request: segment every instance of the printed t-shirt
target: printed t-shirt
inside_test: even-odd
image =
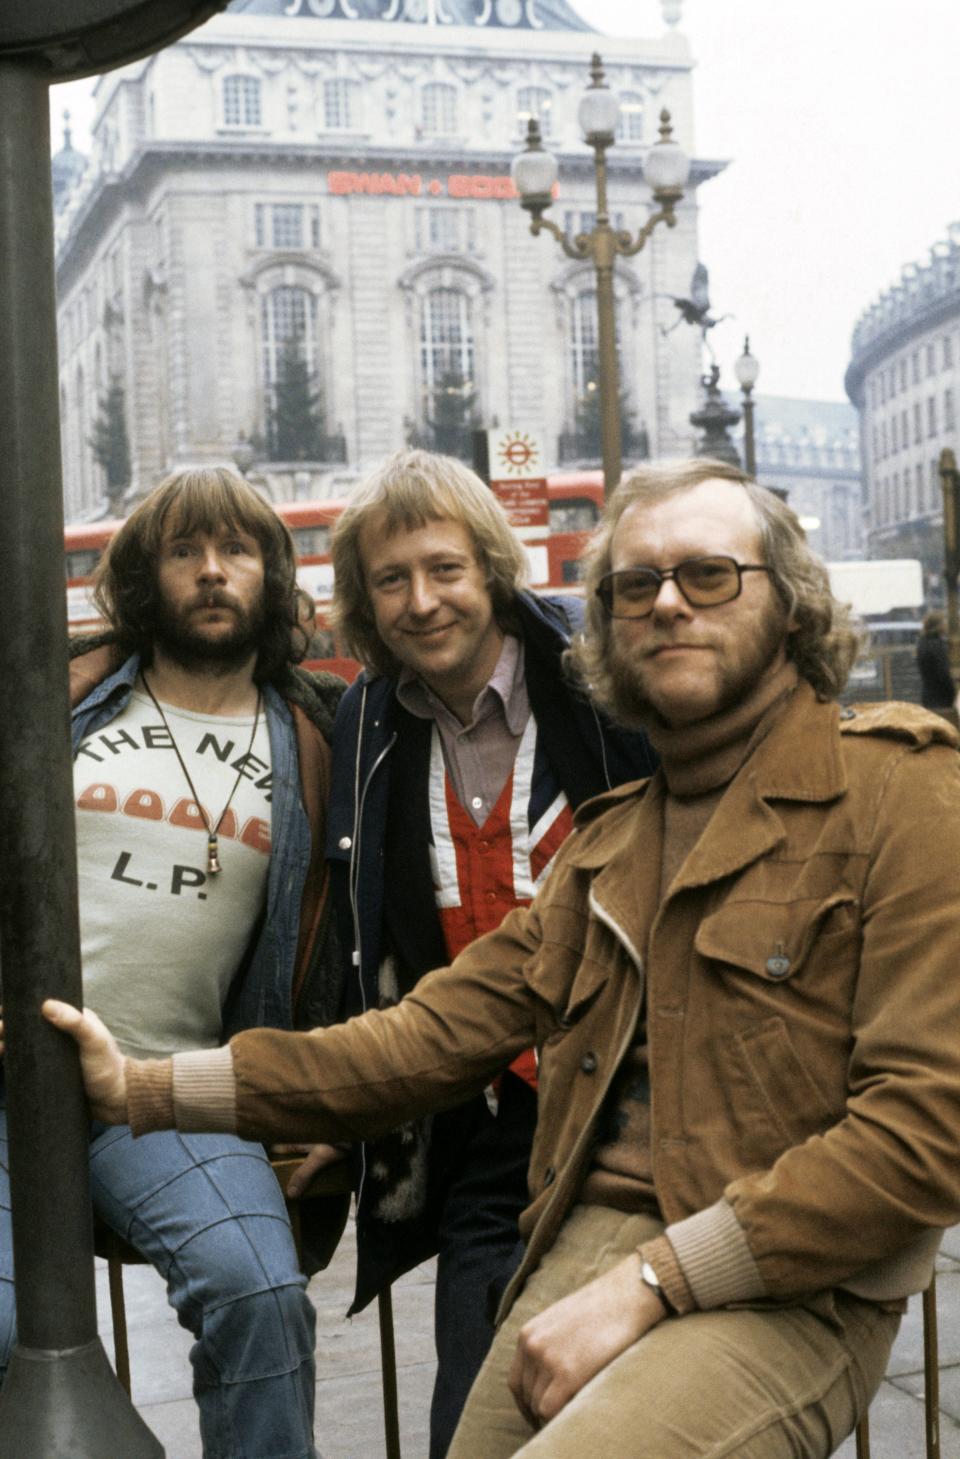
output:
[[[148,696],[135,690],[122,714],[80,744],[74,764],[84,1001],[104,1018],[125,1054],[150,1058],[188,1049],[215,1047],[220,1041],[222,1007],[232,979],[245,952],[266,893],[271,841],[271,765],[268,727],[262,706],[254,744],[249,744],[255,716],[203,715],[163,704],[165,714],[211,825],[215,825],[242,772],[218,833],[219,874],[207,872],[207,830],[160,715]]]

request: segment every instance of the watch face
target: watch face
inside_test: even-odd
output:
[[[503,26],[515,26],[522,20],[522,0],[496,0],[496,10],[497,18]]]

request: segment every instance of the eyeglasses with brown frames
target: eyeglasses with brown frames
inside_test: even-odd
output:
[[[641,619],[651,615],[663,581],[673,580],[681,594],[692,607],[718,606],[736,599],[742,591],[742,574],[755,571],[771,572],[766,565],[741,564],[729,556],[712,556],[687,560],[669,569],[661,570],[650,567],[638,567],[608,573],[600,581],[596,593],[609,617],[616,619]]]

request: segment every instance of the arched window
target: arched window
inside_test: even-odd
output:
[[[422,397],[421,422],[428,432],[424,439],[436,450],[465,458],[469,454],[472,429],[476,422],[475,344],[469,296],[460,289],[443,286],[430,289],[422,298],[420,326],[420,353]]]
[[[323,417],[318,380],[317,323],[317,300],[310,291],[301,287],[284,285],[264,294],[261,302],[262,362],[269,452],[273,460],[320,459]]]
[[[595,289],[587,289],[575,295],[572,301],[570,338],[571,356],[571,374],[576,400],[580,401],[589,393],[598,389],[599,381],[598,331],[597,322],[597,294]]]
[[[316,339],[315,335],[316,301],[312,293],[303,288],[282,286],[274,289],[263,296],[262,311],[264,353],[264,378],[266,384],[272,386],[278,379],[280,360],[284,347],[294,342],[302,353],[310,370],[314,369],[316,361]]]
[[[644,104],[642,96],[636,93],[626,92],[620,94],[620,116],[616,135],[619,143],[641,143],[644,139]]]
[[[545,88],[529,86],[518,89],[517,97],[517,113],[519,129],[522,135],[526,135],[528,122],[532,117],[538,119],[541,136],[550,136],[552,129],[552,94]]]
[[[261,84],[257,78],[245,75],[232,75],[224,78],[223,85],[223,117],[225,126],[248,127],[259,127],[262,121],[261,100]]]
[[[421,128],[424,133],[436,135],[448,135],[456,132],[458,123],[458,94],[455,85],[439,82],[433,82],[424,86],[421,95]]]
[[[561,448],[564,458],[600,459],[602,438],[599,357],[599,338],[596,288],[586,285],[569,294],[568,359],[569,403],[567,417],[570,428],[561,436]],[[620,366],[618,401],[624,457],[640,459],[649,455],[649,441],[642,418],[637,415],[631,398],[629,365],[622,348],[620,331],[621,313],[618,309],[615,319],[615,346]]]
[[[424,297],[421,318],[421,372],[424,389],[428,394],[454,386],[472,385],[474,370],[474,342],[469,300],[465,292],[455,288],[439,287],[431,290]]]
[[[358,125],[358,112],[357,83],[345,77],[336,77],[325,80],[323,88],[324,126],[328,130],[355,130]]]

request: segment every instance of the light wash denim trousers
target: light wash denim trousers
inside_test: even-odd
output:
[[[231,1136],[153,1133],[134,1140],[128,1128],[91,1125],[90,1164],[92,1198],[95,1214],[140,1251],[162,1275],[179,1320],[197,1339],[190,1354],[205,1459],[316,1459],[313,1439],[315,1314],[306,1294],[281,1193],[262,1147]],[[16,1337],[5,1108],[0,1104],[0,1381]]]

